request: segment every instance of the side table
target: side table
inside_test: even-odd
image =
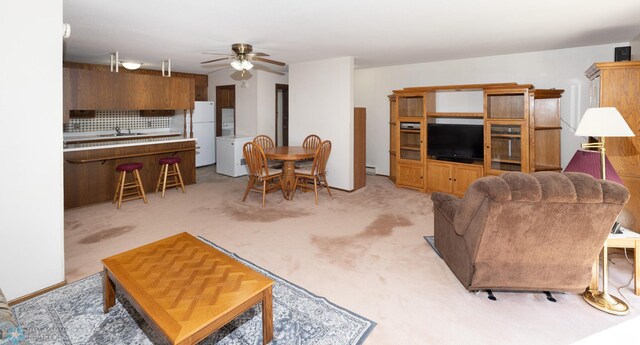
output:
[[[622,234],[609,234],[609,235],[606,241],[606,248],[627,248],[634,249],[634,270],[635,274],[634,285],[634,292],[636,295],[640,295],[640,262],[639,264],[640,256],[640,233],[637,233],[625,228],[622,228]],[[598,289],[598,258],[594,265],[593,274],[590,286],[590,289]]]

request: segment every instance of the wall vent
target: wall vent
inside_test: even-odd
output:
[[[366,166],[366,174],[369,175],[376,175],[376,168],[373,166]]]

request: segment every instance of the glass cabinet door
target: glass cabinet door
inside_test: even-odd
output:
[[[400,122],[399,127],[399,143],[400,159],[416,161],[420,161],[423,154],[422,150],[421,127],[422,127],[420,122],[415,123],[411,122]]]
[[[487,121],[485,128],[485,134],[486,146],[485,169],[489,172],[493,172],[493,174],[498,174],[507,171],[527,171],[528,167],[528,158],[523,150],[523,145],[526,146],[526,131],[522,122],[506,123],[502,122],[496,123]]]

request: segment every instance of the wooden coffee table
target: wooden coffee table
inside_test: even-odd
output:
[[[262,302],[263,334],[263,344],[269,343],[273,337],[272,289],[273,281],[201,241],[186,233],[182,233],[102,260],[104,267],[104,310],[105,314],[115,303],[115,288],[121,289],[138,312],[172,344],[194,344],[202,340],[259,302]]]

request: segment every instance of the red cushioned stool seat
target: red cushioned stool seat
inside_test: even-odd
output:
[[[181,163],[181,158],[179,157],[164,157],[166,158],[162,158],[159,160],[159,164],[172,164]]]
[[[121,164],[116,167],[116,171],[123,172],[131,172],[135,170],[140,170],[143,168],[143,164],[138,162],[134,162],[130,163],[125,163]]]
[[[117,166],[116,171],[120,172],[113,200],[113,204],[117,202],[117,208],[120,208],[123,201],[128,201],[132,200],[143,199],[144,203],[148,203],[146,197],[139,173],[139,170],[143,169],[143,164],[138,162],[133,162],[129,163],[124,163]],[[131,173],[134,182],[126,182],[127,173]]]

